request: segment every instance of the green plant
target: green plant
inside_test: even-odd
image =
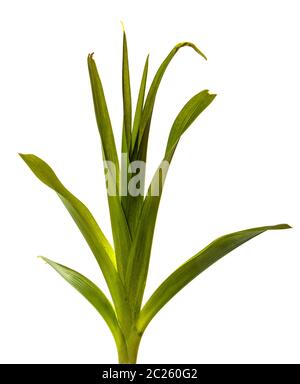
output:
[[[32,154],[19,154],[22,158],[40,180],[57,193],[83,235],[96,259],[103,274],[110,292],[112,303],[96,285],[87,278],[74,270],[43,257],[43,259],[86,298],[102,316],[110,329],[116,343],[120,363],[135,363],[141,338],[148,324],[157,313],[170,299],[199,274],[222,257],[242,244],[267,230],[290,228],[285,224],[253,228],[229,234],[218,238],[182,265],[163,282],[142,307],[142,302],[147,276],[156,218],[166,174],[159,167],[152,180],[147,193],[144,192],[145,169],[141,169],[139,175],[139,187],[142,192],[137,195],[124,193],[124,188],[134,177],[130,167],[134,161],[146,162],[149,131],[156,96],[160,83],[167,68],[176,53],[183,47],[190,47],[206,60],[205,55],[192,43],[185,42],[176,45],[157,70],[146,97],[146,87],[148,67],[148,56],[144,66],[134,118],[132,114],[131,93],[126,36],[124,31],[123,43],[122,83],[124,115],[123,119],[122,152],[128,156],[120,165],[109,115],[101,82],[92,54],[88,55],[88,66],[96,118],[102,144],[102,151],[105,164],[107,181],[113,188],[115,193],[108,192],[108,198],[114,247],[108,241],[87,207],[62,184],[53,171],[44,161]],[[204,90],[192,97],[184,106],[177,116],[171,128],[163,160],[170,163],[181,136],[214,99],[215,95]],[[153,195],[151,188],[157,189],[158,193]]]

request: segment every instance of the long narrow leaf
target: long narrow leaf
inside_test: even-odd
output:
[[[85,205],[70,192],[65,188],[49,165],[37,156],[30,154],[20,154],[21,157],[37,177],[41,181],[56,192],[74,220],[88,244],[98,263],[104,276],[114,302],[118,315],[123,317],[127,307],[124,287],[117,272],[115,258],[113,250],[91,213]]]
[[[137,196],[133,196],[129,193],[127,189],[131,179],[134,175],[129,171],[129,163],[132,158],[132,154],[130,151],[126,159],[125,163],[128,171],[125,175],[125,171],[122,170],[122,177],[126,176],[126,183],[122,182],[123,191],[126,187],[126,194],[122,195],[121,199],[124,212],[129,228],[131,234],[135,233],[135,228],[139,217],[140,209],[142,205],[144,193],[144,189],[141,187],[141,194]],[[147,77],[148,69],[149,55],[148,55],[145,63],[141,82],[138,97],[135,113],[132,135],[132,146],[136,139],[138,132],[143,108],[145,92]],[[139,171],[143,173],[143,170]]]
[[[110,302],[105,295],[94,283],[84,276],[76,271],[69,268],[44,257],[40,257],[48,264],[72,286],[86,298],[95,308],[105,321],[110,329],[118,346],[123,339],[123,336],[117,320],[115,312]]]
[[[131,245],[131,235],[127,220],[120,200],[118,196],[108,196],[108,200],[111,220],[111,224],[113,235],[118,271],[123,282],[126,274],[128,260],[128,256],[130,251]]]
[[[141,305],[147,277],[156,219],[163,188],[164,178],[166,177],[167,169],[165,174],[161,175],[160,166],[156,171],[149,188],[148,193],[144,202],[132,246],[128,266],[126,283],[129,288],[129,295],[135,314],[139,311]],[[170,164],[177,144],[181,136],[193,122],[206,108],[214,99],[215,95],[211,94],[206,90],[199,93],[189,100],[178,114],[172,126],[167,146],[164,160]],[[159,191],[157,195],[153,195],[153,190]]]
[[[130,224],[128,220],[126,208],[130,205],[127,204],[128,195],[127,193],[128,185],[128,181],[131,175],[129,171],[130,160],[131,144],[132,120],[132,113],[131,90],[130,81],[129,64],[127,42],[126,34],[123,25],[123,48],[122,71],[122,83],[123,105],[123,128],[122,135],[121,168],[121,175],[120,194],[121,204],[127,223],[130,234],[131,230]],[[125,271],[126,267],[126,263],[124,263],[123,272]],[[123,249],[121,252],[125,250]]]
[[[106,161],[110,161],[115,164],[116,170],[117,182],[119,179],[119,162],[117,153],[116,148],[115,141],[110,119],[108,110],[102,85],[100,77],[97,69],[96,64],[93,58],[93,54],[88,54],[88,66],[91,84],[94,106],[95,112],[98,128],[100,135],[102,144],[104,159]]]
[[[101,230],[91,213],[86,206],[69,191],[65,187],[58,178],[51,167],[44,161],[38,157],[32,154],[20,154],[20,156],[40,181],[55,191],[62,200],[68,210],[85,238],[90,246],[98,262],[99,266],[105,270],[112,268],[106,266],[111,265],[115,268],[116,265],[114,252],[110,244]]]
[[[142,309],[138,322],[138,328],[140,332],[143,332],[151,320],[160,309],[175,295],[192,280],[202,272],[221,258],[236,248],[253,238],[268,230],[288,229],[290,226],[286,224],[281,224],[279,225],[253,228],[229,234],[221,237],[212,242],[205,248],[190,259],[169,276],[158,288],[153,294]]]
[[[183,133],[184,133],[195,120],[203,110],[205,110],[209,104],[213,101],[216,96],[215,94],[211,94],[208,90],[203,90],[191,98],[184,106],[177,116],[172,126],[169,136],[166,149],[166,155],[176,146]]]
[[[101,139],[104,159],[107,170],[107,180],[112,190],[108,192],[108,199],[110,214],[111,224],[114,242],[117,265],[122,281],[126,272],[128,255],[131,244],[131,237],[128,225],[119,197],[119,175],[120,175],[118,158],[116,150],[115,142],[109,115],[103,90],[101,82],[96,65],[91,54],[88,57],[88,64],[97,123]],[[126,114],[129,107],[129,102],[130,90],[128,93],[129,81],[129,72],[128,79],[125,73],[126,109]],[[130,124],[131,119],[123,123]],[[128,60],[124,59],[125,63]]]
[[[133,149],[138,134],[140,123],[141,118],[143,109],[146,86],[149,62],[149,55],[147,55],[146,61],[144,66],[140,87],[137,102],[134,119],[132,135],[132,147]]]
[[[205,55],[192,43],[188,42],[184,42],[176,45],[171,51],[160,66],[157,71],[151,84],[140,118],[139,122],[134,129],[132,148],[131,159],[132,161],[139,160],[146,162],[148,146],[148,140],[152,116],[156,97],[159,86],[166,70],[173,58],[180,49],[184,47],[190,47],[196,51],[201,56],[205,59],[207,59]],[[134,212],[135,216],[137,218],[141,208],[141,199],[135,199],[134,202],[136,205]],[[140,176],[142,187],[145,184],[146,170],[145,168]],[[137,220],[131,220],[134,227]],[[126,214],[130,217],[130,212]],[[142,193],[144,196],[144,192],[142,189]]]
[[[138,140],[134,143],[136,147],[136,151],[139,152],[139,148],[141,144],[143,138],[145,134],[144,146],[147,147],[148,142],[148,138],[151,120],[156,97],[159,86],[165,72],[169,64],[178,51],[183,47],[187,46],[192,48],[201,56],[206,59],[206,56],[193,44],[189,42],[184,42],[176,45],[171,51],[160,66],[152,82],[146,99],[145,104],[141,118],[138,135]],[[147,151],[144,147],[143,151],[144,155],[143,158],[139,157],[140,160],[145,160]]]
[[[131,97],[130,76],[129,71],[128,52],[126,34],[124,30],[123,35],[123,54],[122,77],[122,81],[123,103],[123,108],[124,132],[123,136],[125,137],[126,143],[126,152],[130,152],[131,142],[131,134],[132,114]]]

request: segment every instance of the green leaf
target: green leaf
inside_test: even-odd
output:
[[[116,170],[116,176],[117,182],[119,179],[119,162],[117,153],[116,148],[115,141],[110,119],[108,110],[102,85],[95,62],[93,58],[93,54],[88,54],[88,66],[93,98],[95,112],[98,128],[100,135],[102,144],[104,160],[109,161],[115,164]]]
[[[131,141],[131,131],[132,117],[131,94],[130,79],[128,57],[128,52],[126,34],[124,29],[123,34],[123,51],[122,74],[122,82],[123,104],[123,140],[122,138],[123,146],[122,151],[130,153]]]
[[[130,79],[128,58],[128,54],[126,34],[123,25],[123,53],[122,76],[123,109],[123,123],[121,161],[121,175],[120,194],[121,204],[128,227],[131,236],[131,229],[129,221],[128,223],[127,210],[126,210],[129,206],[127,193],[128,195],[128,182],[131,176],[129,170],[130,162],[131,142],[132,120],[132,111],[131,96]],[[123,267],[123,272],[122,276],[124,277],[125,272],[127,264],[125,261]],[[127,253],[126,251],[127,258],[129,253],[127,247]],[[119,251],[124,253],[124,248]]]
[[[114,251],[95,220],[91,213],[85,205],[70,192],[65,188],[49,165],[37,156],[30,154],[20,154],[21,157],[37,177],[45,184],[56,192],[74,220],[83,235],[95,257],[101,269],[113,299],[118,315],[121,319],[121,321],[127,307],[126,297],[123,284],[117,272]]]
[[[268,230],[288,229],[290,226],[286,224],[282,224],[278,225],[253,228],[229,234],[218,238],[197,254],[182,265],[174,272],[160,285],[147,302],[141,311],[138,323],[138,331],[143,332],[151,320],[164,305],[185,286],[202,272],[221,258],[236,248],[253,238]]]
[[[138,135],[138,140],[134,143],[136,148],[135,149],[136,153],[140,153],[144,155],[136,157],[140,160],[146,160],[149,130],[156,97],[159,86],[165,72],[169,64],[177,52],[183,47],[187,46],[192,48],[201,56],[206,59],[206,56],[193,44],[189,42],[184,42],[176,45],[171,51],[160,66],[152,82],[146,99],[141,118]],[[143,146],[144,147],[140,152],[140,145],[144,137]]]
[[[216,96],[215,94],[211,94],[208,90],[204,90],[192,97],[184,106],[180,112],[177,116],[172,126],[169,136],[166,150],[166,154],[174,149],[183,133],[184,133],[195,120],[201,112],[205,110],[209,104],[213,101]]]
[[[143,190],[140,196],[132,196],[128,193],[124,196],[121,197],[122,205],[131,235],[135,232],[135,228],[138,220],[140,211],[143,201]],[[136,108],[135,113],[132,135],[132,146],[133,146],[137,136],[141,117],[144,102],[144,98],[147,78],[149,58],[149,55],[148,55],[145,63],[140,86]],[[127,176],[126,189],[133,175],[133,174],[127,171]],[[127,170],[129,166],[129,161],[132,156],[131,152],[127,158],[126,166],[127,164]],[[126,172],[122,170],[122,177]]]
[[[109,209],[110,211],[111,224],[113,235],[117,264],[117,268],[120,275],[121,280],[124,282],[126,272],[127,268],[128,258],[131,246],[131,235],[127,220],[125,216],[121,202],[118,196],[108,196]]]
[[[181,136],[195,120],[206,108],[214,99],[216,95],[210,94],[206,89],[193,97],[187,102],[177,116],[172,126],[166,150],[164,159],[158,168],[152,180],[146,197],[143,204],[141,214],[139,217],[135,237],[134,237],[130,254],[126,278],[126,284],[129,288],[129,298],[135,313],[139,311],[141,305],[147,277],[154,233],[157,215],[165,179],[168,169],[166,169],[164,174],[161,173],[161,166],[164,162],[171,163],[175,149]],[[158,191],[157,196],[153,196],[152,190]]]
[[[105,270],[112,268],[107,266],[110,265],[115,269],[115,258],[113,249],[98,225],[91,213],[86,206],[69,191],[64,186],[60,181],[50,166],[40,158],[32,154],[20,154],[21,157],[37,177],[41,181],[56,192],[66,206],[92,250],[98,262],[99,266]]]
[[[151,122],[155,101],[158,89],[165,72],[169,64],[178,51],[183,47],[190,47],[205,59],[207,57],[193,44],[188,42],[184,42],[176,45],[171,51],[160,66],[156,73],[149,90],[141,115],[139,115],[138,119],[133,128],[132,142],[131,161],[137,160],[146,161],[147,157],[148,140]],[[136,224],[139,220],[139,214],[141,210],[142,202],[142,198],[136,198],[130,200],[129,207],[126,211],[126,215],[128,218],[130,225],[135,229]],[[145,169],[141,174],[141,182],[143,186],[145,183]]]
[[[126,272],[128,255],[131,244],[131,237],[128,225],[119,197],[119,178],[120,174],[118,157],[117,155],[114,137],[105,98],[101,82],[96,65],[91,54],[88,57],[88,64],[92,90],[96,118],[101,139],[104,159],[107,172],[106,176],[108,182],[112,187],[112,191],[108,191],[108,199],[110,214],[111,224],[114,242],[117,265],[122,281]],[[124,80],[126,84],[126,98],[128,97],[129,73],[128,74],[128,79]],[[126,108],[128,108],[129,100],[126,99]],[[128,119],[123,125],[131,123]],[[124,78],[127,78],[126,73]],[[126,62],[126,58],[123,60]]]
[[[136,141],[138,133],[143,109],[145,93],[146,86],[149,62],[149,55],[147,55],[146,61],[144,67],[140,86],[137,103],[135,113],[133,126],[132,137],[132,148],[134,148],[134,145]]]
[[[115,311],[110,302],[102,291],[91,281],[87,278],[81,274],[65,266],[55,262],[49,259],[44,257],[39,257],[47,263],[55,270],[72,286],[86,298],[95,308],[105,321],[110,329],[118,346],[122,342],[123,336],[116,317]]]

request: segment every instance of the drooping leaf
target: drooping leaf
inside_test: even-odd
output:
[[[143,332],[151,320],[160,309],[176,294],[191,281],[202,272],[221,258],[236,248],[253,238],[268,230],[288,229],[290,226],[286,224],[282,224],[278,225],[253,228],[229,234],[221,237],[212,242],[205,248],[181,266],[174,272],[160,285],[147,302],[141,311],[138,323],[138,331]]]
[[[133,240],[129,261],[126,279],[126,284],[128,285],[129,297],[135,312],[139,311],[141,305],[147,277],[154,232],[156,220],[164,182],[168,169],[167,167],[164,174],[161,173],[161,165],[166,162],[170,164],[178,142],[181,136],[193,122],[206,108],[216,96],[205,90],[192,97],[184,106],[177,116],[172,126],[166,150],[164,159],[155,174],[150,185],[147,195],[143,204],[141,214],[139,218],[135,236]],[[153,191],[159,191],[155,196]]]
[[[173,58],[180,49],[184,47],[190,47],[196,51],[201,56],[206,60],[206,56],[193,44],[189,42],[184,42],[176,45],[171,51],[160,66],[157,71],[152,82],[146,98],[142,112],[139,118],[139,123],[135,125],[132,137],[132,146],[131,161],[138,160],[146,162],[147,157],[148,141],[152,116],[156,97],[159,86],[166,70]],[[139,220],[139,216],[141,209],[142,198],[131,199],[130,207],[127,211],[127,217],[129,217],[129,222],[134,224],[131,225],[134,229],[136,224]],[[146,168],[141,173],[141,183],[144,187],[146,174]],[[144,191],[141,192],[144,196]]]
[[[50,166],[40,158],[32,154],[20,154],[20,156],[38,178],[41,181],[56,192],[63,201],[80,230],[90,246],[102,270],[111,269],[110,265],[115,269],[116,264],[114,252],[110,244],[101,230],[91,213],[86,206],[69,191],[64,186],[60,181]]]
[[[115,339],[116,343],[120,343],[123,338],[121,330],[118,323],[114,309],[112,305],[105,295],[94,283],[84,276],[76,271],[69,268],[65,266],[55,262],[45,257],[40,257],[48,264],[72,286],[86,298],[95,308],[105,321],[110,329]]]
[[[127,267],[127,260],[129,251],[131,244],[131,237],[128,225],[121,203],[119,196],[119,179],[120,175],[119,166],[119,162],[116,150],[115,142],[112,128],[100,77],[98,73],[96,65],[91,54],[88,57],[88,65],[91,83],[95,112],[96,118],[101,139],[105,167],[107,171],[106,176],[110,189],[108,192],[108,199],[112,231],[114,242],[117,265],[121,279],[124,280]],[[131,108],[131,103],[128,98],[130,96],[129,75],[125,69],[124,79],[126,98],[124,105],[126,109],[126,114]],[[124,126],[131,125],[131,119],[126,118],[126,123],[124,120]],[[128,71],[128,59],[124,58],[124,61]],[[125,56],[127,55],[126,40],[125,41]]]
[[[143,153],[143,157],[141,156],[136,157],[140,160],[146,160],[146,157],[149,131],[156,97],[159,86],[165,72],[169,64],[177,52],[183,47],[187,46],[192,48],[201,56],[206,59],[206,56],[193,44],[189,42],[184,42],[176,45],[171,51],[160,66],[152,82],[148,93],[146,99],[141,118],[138,133],[138,139],[133,143],[135,148],[135,153]],[[144,137],[144,148],[142,148],[140,152],[140,145]]]
[[[110,244],[104,235],[91,213],[85,205],[70,192],[65,188],[49,165],[37,156],[30,154],[20,154],[21,157],[37,177],[45,184],[56,192],[74,220],[88,244],[96,259],[105,279],[111,294],[119,316],[123,316],[127,307],[126,301],[126,297],[123,284],[117,272],[114,252]]]

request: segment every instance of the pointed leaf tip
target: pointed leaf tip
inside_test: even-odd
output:
[[[220,237],[213,241],[207,246],[183,264],[168,277],[157,289],[152,295],[141,311],[138,321],[137,328],[142,332],[143,332],[151,320],[168,301],[190,282],[201,273],[224,256],[248,241],[269,230],[287,229],[291,227],[287,224],[279,224],[277,225],[252,228],[228,234]]]
[[[118,345],[123,338],[114,309],[110,302],[107,298],[105,294],[90,280],[86,277],[78,272],[54,261],[42,256],[39,256],[50,266],[64,279],[74,288],[89,301],[103,318],[107,324],[110,329],[115,340]]]
[[[124,22],[122,20],[120,21],[122,28],[122,32],[125,33],[125,29]]]
[[[17,154],[20,156],[24,161],[24,159],[26,156],[26,154],[20,153]]]
[[[276,225],[272,228],[276,230],[277,229],[290,229],[293,227],[288,224],[278,224],[280,225]]]
[[[49,264],[48,261],[48,260],[46,257],[42,256],[37,256],[37,258],[42,260],[43,261],[47,264]]]

